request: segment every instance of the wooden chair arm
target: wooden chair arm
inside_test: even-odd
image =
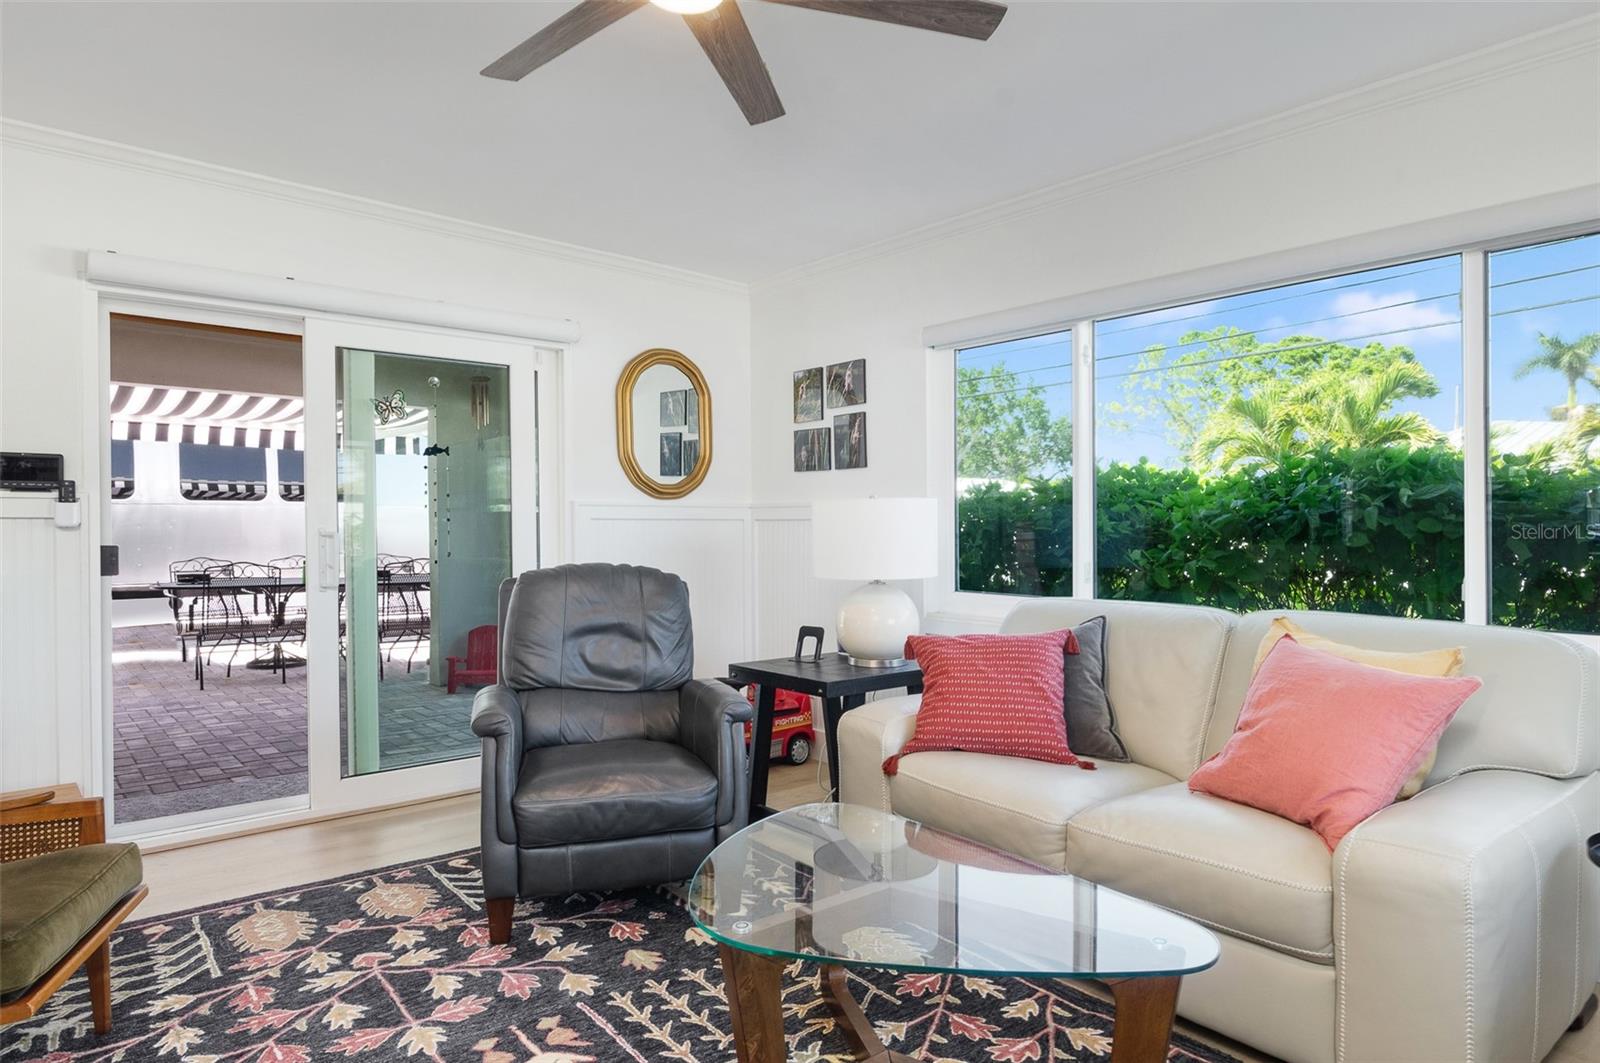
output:
[[[33,795],[0,795],[0,863],[106,841],[103,799],[79,797],[76,787],[56,788],[51,798],[39,804]]]

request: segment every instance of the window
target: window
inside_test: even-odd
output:
[[[1072,330],[960,349],[955,355],[957,590],[1020,595],[1084,595],[1201,604],[1236,610],[1299,608],[1453,619],[1600,635],[1600,232],[1520,246],[1511,243],[1129,314],[1072,321]]]
[[[111,440],[111,498],[120,500],[131,497],[135,491],[133,442],[129,440],[115,440]]]
[[[1061,596],[1072,594],[1072,338],[1070,330],[962,350],[956,356],[957,587],[962,591]]]
[[[1461,275],[1458,255],[1253,292],[1095,323],[1097,592],[1101,597],[1197,603],[1235,609],[1292,607],[1442,618],[1462,618],[1463,538]]]
[[[279,495],[283,500],[303,502],[305,497],[304,472],[304,455],[302,451],[280,449],[275,452],[276,456]]]
[[[255,447],[218,445],[186,442],[180,444],[179,460],[180,492],[184,498],[192,500],[256,501],[266,498],[266,450]]]
[[[1599,234],[1491,253],[1488,257],[1489,360],[1490,582],[1490,619],[1493,623],[1600,634],[1600,238]]]

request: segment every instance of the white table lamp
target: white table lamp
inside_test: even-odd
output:
[[[902,664],[905,639],[920,630],[916,604],[903,590],[886,584],[886,580],[926,579],[938,574],[936,498],[870,498],[814,501],[812,509],[813,574],[822,579],[865,581],[839,608],[836,632],[839,648],[853,664],[882,667]]]

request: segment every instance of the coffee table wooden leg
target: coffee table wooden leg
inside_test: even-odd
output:
[[[1167,1060],[1181,978],[1174,976],[1109,980],[1105,983],[1112,992],[1115,1008],[1111,1063],[1158,1063]]]
[[[784,1035],[782,1008],[781,982],[784,961],[719,944],[719,953],[739,1063],[786,1063],[787,1045]]]
[[[823,997],[839,1022],[840,1028],[858,1057],[864,1063],[917,1063],[913,1058],[889,1049],[882,1043],[860,1006],[849,992],[846,968],[835,965],[826,965],[821,968],[821,985]]]

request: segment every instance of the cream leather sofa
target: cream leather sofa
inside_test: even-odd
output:
[[[1600,978],[1600,875],[1585,859],[1584,838],[1600,829],[1600,656],[1571,640],[1519,630],[1330,613],[1288,613],[1310,630],[1346,642],[1398,651],[1465,645],[1465,671],[1484,680],[1445,732],[1425,791],[1376,814],[1348,835],[1333,854],[1311,830],[1270,814],[1188,791],[1184,780],[1233,733],[1258,644],[1275,613],[1236,615],[1205,608],[1105,601],[1053,600],[1021,603],[1003,623],[1003,632],[1040,632],[1107,615],[1107,683],[1117,723],[1133,763],[1100,762],[1094,771],[982,754],[931,752],[906,757],[892,779],[879,769],[912,735],[918,696],[874,701],[845,715],[839,733],[842,800],[886,808],[1088,878],[1195,918],[1217,931],[1224,945],[1218,965],[1183,982],[1180,1015],[1288,1061],[1447,1063],[1542,1059],[1578,1013]]]

